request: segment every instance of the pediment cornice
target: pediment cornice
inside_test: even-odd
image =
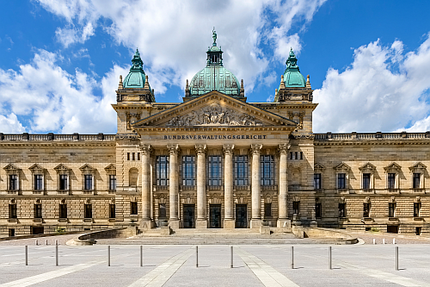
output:
[[[155,129],[163,128],[174,129],[199,128],[210,129],[227,128],[230,130],[248,128],[265,130],[268,128],[279,128],[292,130],[298,125],[293,121],[270,112],[248,103],[241,101],[229,96],[214,91],[205,95],[170,108],[134,123],[133,128],[137,130],[150,128]]]

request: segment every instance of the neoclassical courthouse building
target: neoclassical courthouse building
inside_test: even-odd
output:
[[[60,228],[70,231],[78,231],[136,225],[143,231],[168,224],[174,230],[180,228],[223,228],[227,229],[258,228],[263,224],[286,232],[293,225],[332,227],[360,230],[378,229],[382,231],[420,234],[429,232],[430,210],[430,182],[427,168],[430,164],[430,132],[418,133],[329,133],[317,134],[312,132],[312,114],[317,105],[314,101],[309,76],[305,79],[300,72],[295,55],[291,50],[273,102],[250,103],[245,96],[243,83],[224,67],[223,58],[214,33],[214,41],[207,51],[206,66],[187,82],[182,103],[158,103],[143,69],[143,63],[138,52],[134,56],[129,74],[118,82],[117,101],[112,106],[117,113],[117,134],[0,134],[0,236],[11,236],[54,232]]]

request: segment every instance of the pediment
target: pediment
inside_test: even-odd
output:
[[[33,164],[30,168],[29,166],[29,169],[34,172],[37,171],[44,171],[44,168],[37,164]]]
[[[384,169],[387,173],[388,172],[392,171],[399,172],[401,170],[401,166],[398,164],[394,162],[389,165],[390,166],[384,167]]]
[[[345,163],[343,162],[334,167],[335,170],[340,171],[350,171],[351,167]]]
[[[14,165],[13,164],[9,164],[3,168],[4,170],[9,171],[17,171],[20,169],[18,168]]]
[[[81,171],[82,172],[90,172],[94,171],[94,168],[88,164],[86,164],[84,165],[79,168]]]
[[[65,165],[62,164],[57,165],[54,169],[55,170],[58,172],[59,171],[69,171],[69,167],[68,169]]]
[[[315,163],[314,166],[314,170],[319,171],[321,171],[325,169],[326,168],[322,165],[318,163]]]
[[[372,164],[369,162],[364,165],[360,167],[359,166],[359,170],[363,172],[368,171],[375,171],[376,169],[376,167]]]
[[[251,104],[241,101],[229,96],[214,91],[190,101],[181,104],[141,120],[132,125],[136,129],[151,127],[176,128],[187,128],[191,127],[195,128],[218,127],[263,127],[284,126],[293,129],[298,125],[293,121],[288,119],[264,110]]]

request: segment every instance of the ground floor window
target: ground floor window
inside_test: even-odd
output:
[[[115,208],[115,204],[109,204],[109,218],[114,218],[116,217]]]
[[[265,203],[264,206],[264,216],[267,217],[272,217],[272,203]]]
[[[318,201],[315,205],[315,214],[316,218],[321,218],[322,216],[322,204],[319,202]]]
[[[164,203],[160,203],[159,206],[159,218],[166,218],[167,216],[166,208],[166,204]]]
[[[138,206],[137,202],[130,202],[130,214],[133,215],[137,215],[138,213]]]
[[[294,214],[298,215],[300,212],[300,201],[293,201],[293,214]]]
[[[34,218],[42,218],[42,204],[34,204]]]
[[[66,217],[67,219],[67,204],[59,204],[59,218],[65,219]]]
[[[339,203],[338,206],[338,210],[339,218],[342,218],[346,217],[346,203]]]
[[[9,204],[9,218],[13,218],[11,219],[17,218],[17,204],[15,203],[11,203],[13,204]]]
[[[92,218],[92,204],[84,204],[84,218]]]

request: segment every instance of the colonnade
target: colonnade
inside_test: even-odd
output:
[[[206,155],[207,149],[206,145],[200,144],[195,146],[196,152],[196,181],[197,203],[197,215],[196,228],[207,228],[206,177]],[[224,162],[224,181],[224,228],[234,228],[235,226],[233,195],[234,172],[233,167],[233,158],[234,144],[223,144]],[[169,153],[169,225],[173,228],[179,228],[179,212],[178,208],[179,190],[179,174],[178,163],[179,145],[175,144],[169,144],[167,147]],[[261,144],[252,144],[250,148],[252,156],[251,161],[251,228],[255,228],[261,226],[261,196],[260,173],[260,157],[262,146]],[[280,144],[278,147],[279,155],[278,198],[278,227],[283,227],[284,222],[288,220],[287,197],[288,192],[287,173],[287,162],[288,144]],[[151,145],[142,145],[142,217],[143,227],[150,228],[151,218],[150,165]]]

